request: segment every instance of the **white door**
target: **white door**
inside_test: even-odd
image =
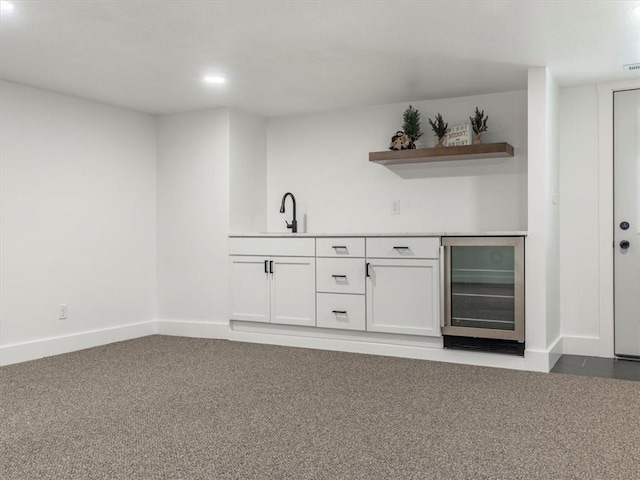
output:
[[[268,260],[263,257],[247,256],[230,256],[230,263],[230,319],[260,322],[270,322],[270,275],[268,271]]]
[[[615,355],[640,357],[640,199],[639,193],[640,187],[640,90],[614,92],[614,264],[615,276],[614,280],[615,296]]]
[[[315,283],[315,257],[274,257],[270,260],[273,261],[271,279],[271,323],[295,325],[316,326]]]
[[[391,259],[369,259],[369,265],[367,283],[367,331],[432,336],[440,336],[439,310],[440,306],[439,285],[439,260]]]

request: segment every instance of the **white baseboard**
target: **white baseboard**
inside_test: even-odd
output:
[[[14,344],[0,346],[0,365],[7,365],[75,351],[121,341],[152,335],[157,332],[157,321],[148,321],[138,323],[90,331]]]
[[[365,333],[319,329],[314,327],[299,327],[246,322],[231,322],[229,339],[237,341],[295,347],[379,355],[491,367],[544,372],[548,372],[550,368],[550,351],[537,351],[527,350],[524,357],[478,352],[443,349],[441,338],[415,337],[401,335]]]
[[[336,330],[313,327],[268,324],[240,321],[231,321],[229,339],[236,341],[295,347],[316,349],[412,358],[422,358],[422,351],[427,348],[442,348],[442,338],[436,338],[412,336],[342,330]]]
[[[592,356],[600,357],[600,341],[599,337],[563,336],[562,347],[563,354],[577,355]]]
[[[401,335],[367,333],[245,322],[213,322],[170,320],[160,320],[139,323],[10,345],[0,347],[0,365],[7,365],[89,348],[106,344],[155,334],[201,338],[226,339],[245,342],[398,357],[521,370],[548,372],[562,353],[598,356],[599,338],[581,337],[559,337],[547,351],[526,350],[524,357],[477,352],[442,349],[442,338],[416,337]]]
[[[157,333],[162,335],[192,337],[198,338],[229,339],[230,330],[228,321],[218,322],[188,321],[180,320],[157,320]]]

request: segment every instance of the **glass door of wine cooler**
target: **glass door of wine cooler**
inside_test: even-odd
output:
[[[445,251],[445,313],[443,333],[449,335],[524,341],[524,237],[445,237],[442,241]]]

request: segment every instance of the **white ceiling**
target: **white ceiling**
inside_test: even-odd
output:
[[[639,74],[624,72],[621,65],[640,61],[640,19],[632,17],[631,11],[640,1],[343,1],[73,0],[14,0],[15,13],[2,16],[0,35],[0,77],[9,80],[156,114],[226,106],[271,116],[404,101],[421,100],[525,89],[527,67],[547,65],[562,86],[626,79]],[[219,73],[229,78],[225,86],[207,85],[200,80],[206,73]]]

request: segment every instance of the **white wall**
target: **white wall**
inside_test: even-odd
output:
[[[90,346],[81,339],[83,333],[154,321],[156,316],[155,223],[155,123],[150,116],[3,81],[0,85],[1,202],[2,236],[1,259],[1,298],[0,339],[4,363]],[[57,304],[68,303],[68,320],[57,320]],[[77,342],[61,341],[39,342],[50,338],[78,338]]]
[[[163,116],[158,119],[157,192],[158,320],[228,323],[227,314],[228,285],[227,268],[228,263],[229,197],[229,110],[219,109]]]
[[[560,302],[560,269],[559,264],[560,260],[559,253],[560,248],[559,219],[559,200],[560,196],[559,185],[559,135],[558,131],[559,117],[559,88],[554,78],[547,72],[548,79],[547,104],[547,118],[546,123],[547,135],[546,156],[548,177],[547,182],[548,187],[546,200],[547,216],[547,249],[546,253],[547,273],[547,306],[546,317],[547,329],[546,347],[550,347],[561,337]],[[529,268],[536,268],[532,263]]]
[[[388,168],[368,161],[368,152],[387,150],[390,138],[402,125],[402,114],[409,103],[396,104],[287,117],[271,118],[267,120],[268,226],[270,231],[285,231],[285,216],[279,213],[280,199],[289,190],[296,195],[300,220],[307,214],[306,231],[317,233],[336,232],[465,232],[527,229],[527,92],[516,92],[410,103],[421,112],[424,146],[434,146],[436,141],[428,126],[427,119],[441,113],[450,126],[467,122],[477,106],[489,115],[489,129],[484,138],[485,142],[506,141],[514,146],[516,155],[512,158],[432,163]],[[400,215],[390,215],[390,202],[400,199]]]
[[[597,341],[600,329],[599,308],[599,279],[598,252],[599,248],[598,193],[599,171],[598,142],[598,93],[595,85],[563,88],[560,93],[559,131],[560,167],[559,175],[561,192],[560,211],[561,238],[560,245],[561,306],[562,332],[567,352],[597,355]]]
[[[526,268],[525,272],[526,292],[526,334],[527,350],[546,351],[552,347],[560,350],[560,321],[559,317],[560,301],[557,291],[559,287],[558,256],[559,231],[556,198],[559,191],[557,181],[558,173],[557,131],[556,127],[558,114],[557,85],[547,68],[533,68],[528,71],[528,135],[531,140],[529,151],[528,186],[529,190],[528,207],[528,234],[526,242]]]
[[[233,108],[230,112],[230,124],[229,128],[230,140],[230,232],[237,233],[250,233],[263,232],[267,230],[266,214],[267,180],[266,147],[266,119]]]
[[[425,145],[435,144],[426,121],[440,111],[451,124],[462,123],[477,105],[490,114],[487,141],[509,141],[516,149],[515,159],[454,162],[390,168],[368,163],[368,151],[386,150],[389,136],[399,127],[406,103],[266,120],[237,110],[213,110],[153,118],[142,114],[6,82],[1,82],[2,264],[0,339],[4,363],[15,346],[37,345],[42,355],[47,354],[40,341],[148,322],[158,319],[227,324],[227,233],[265,231],[266,216],[271,230],[284,231],[284,216],[278,213],[281,194],[290,189],[297,196],[301,213],[308,213],[308,230],[316,232],[408,232],[502,230],[529,230],[527,258],[528,347],[544,350],[556,339],[561,319],[566,351],[598,355],[593,349],[602,325],[598,313],[598,161],[598,94],[595,86],[562,89],[559,95],[559,123],[554,126],[554,84],[538,70],[538,87],[522,92],[412,103],[421,110]],[[528,132],[537,141],[527,147],[527,100],[531,118],[546,118]],[[69,304],[69,320],[58,322],[56,308],[59,303]],[[401,216],[389,215],[389,202],[401,199]],[[554,132],[559,132],[559,152],[554,161]],[[555,191],[561,192],[559,213],[552,201]],[[545,162],[530,165],[527,179],[527,157]],[[527,180],[531,188],[527,213]],[[80,345],[68,343],[69,351]]]

